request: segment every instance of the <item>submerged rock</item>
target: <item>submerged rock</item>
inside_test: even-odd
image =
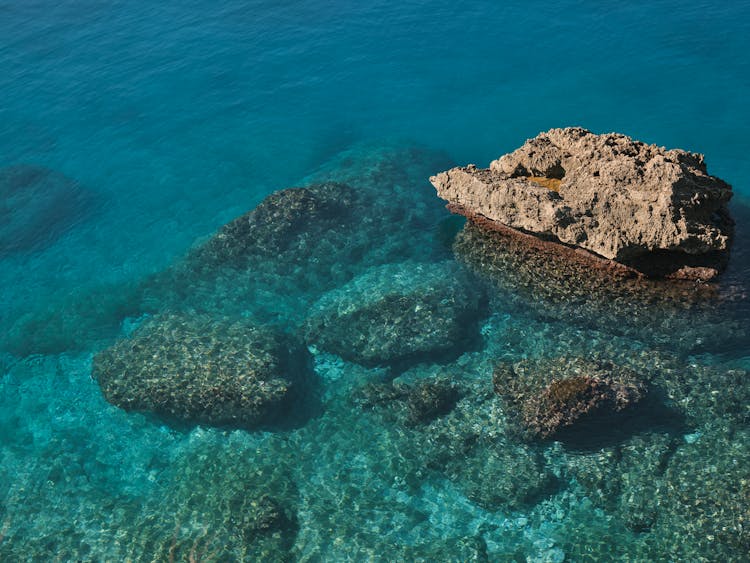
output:
[[[512,443],[508,440],[502,440],[492,444],[485,444],[469,449],[464,456],[450,458],[446,464],[445,471],[447,475],[466,495],[472,501],[489,510],[522,510],[532,506],[553,493],[558,484],[553,474],[546,466],[542,454],[526,444]]]
[[[401,383],[388,382],[376,383],[369,383],[356,390],[352,397],[354,401],[360,408],[369,409],[383,407],[396,411],[396,418],[401,420],[410,425],[416,425],[427,424],[451,412],[460,398],[460,391],[456,385],[448,379],[440,378],[430,378],[410,385]]]
[[[411,476],[416,485],[429,474],[449,480],[459,493],[458,498],[465,497],[485,510],[524,510],[553,493],[557,487],[556,479],[544,462],[543,455],[537,445],[514,442],[505,437],[496,406],[499,402],[486,381],[474,380],[466,373],[457,372],[451,373],[439,372],[434,376],[412,380],[369,382],[355,389],[351,396],[352,402],[370,422],[367,426],[378,425],[378,435],[391,432],[396,443],[404,444],[398,453],[414,459],[419,477]],[[396,448],[392,445],[389,454],[395,457]]]
[[[436,235],[436,227],[445,214],[439,202],[421,187],[430,171],[445,163],[431,152],[405,147],[368,147],[346,150],[300,183],[305,187],[287,188],[268,195],[257,207],[224,225],[215,234],[200,242],[185,256],[165,271],[150,277],[143,284],[144,304],[155,306],[146,310],[185,309],[230,316],[239,315],[251,317],[262,323],[295,326],[303,322],[308,309],[327,291],[343,285],[373,266],[407,260],[432,261],[446,258],[449,251]]]
[[[646,387],[636,373],[626,368],[596,361],[589,361],[579,358],[559,358],[555,360],[523,360],[514,364],[501,363],[496,368],[493,375],[494,391],[503,398],[510,410],[509,415],[520,427],[522,434],[529,438],[549,438],[561,431],[595,416],[616,414],[639,402],[646,395]]]
[[[456,263],[445,262],[434,264],[404,263],[386,265],[374,268],[342,287],[326,294],[314,305],[304,327],[308,343],[352,361],[366,365],[375,365],[419,358],[431,353],[450,351],[465,343],[477,334],[477,323],[483,297],[474,287],[466,273]]]
[[[674,450],[680,444],[676,438],[667,433],[652,431],[634,435],[623,442],[592,451],[565,452],[564,457],[566,470],[584,490],[587,497],[597,505],[617,515],[630,530],[640,533],[649,531],[656,521],[660,506],[659,494],[665,469]]]
[[[300,452],[286,446],[283,438],[276,440],[277,434],[266,434],[261,442],[245,433],[210,433],[197,430],[185,441],[179,454],[171,459],[161,478],[164,484],[158,496],[150,496],[130,525],[138,529],[143,542],[123,560],[153,559],[159,561],[293,561],[292,550],[299,531],[297,512],[299,508],[299,493],[295,484],[294,464]]]
[[[457,258],[479,276],[488,280],[496,289],[493,293],[493,308],[520,312],[524,317],[531,313],[542,319],[557,319],[566,324],[574,323],[588,330],[593,327],[611,334],[629,336],[669,350],[690,353],[706,350],[731,350],[747,339],[748,332],[742,307],[747,308],[747,292],[726,274],[718,284],[702,284],[684,281],[647,279],[612,262],[596,259],[602,267],[591,268],[591,259],[581,259],[581,250],[549,242],[505,227],[488,230],[469,220],[454,241],[453,248]]]
[[[707,173],[702,155],[677,149],[669,150],[637,141],[620,134],[596,135],[582,128],[551,129],[527,141],[521,148],[492,162],[487,170],[472,166],[454,168],[430,178],[439,196],[449,202],[451,210],[484,223],[494,223],[591,251],[594,265],[597,256],[613,260],[650,276],[707,279],[713,277],[725,265],[733,233],[733,223],[726,207],[732,195],[731,186]]]
[[[162,315],[146,321],[127,339],[122,340],[94,357],[93,377],[98,381],[107,401],[128,411],[147,411],[181,421],[253,428],[274,423],[285,424],[297,419],[304,410],[302,404],[312,385],[311,373],[304,351],[280,333],[242,321],[216,320],[200,315]]]
[[[353,209],[356,202],[356,193],[350,186],[340,183],[326,182],[299,188],[289,188],[272,193],[255,208],[225,225],[203,245],[194,250],[188,258],[188,262],[202,266],[229,265],[237,267],[246,267],[251,257],[271,257],[278,259],[286,254],[298,260],[314,252],[321,236],[330,231],[352,223]]]
[[[49,244],[77,222],[90,210],[93,203],[93,197],[75,181],[57,172],[40,166],[24,165],[15,165],[0,169],[0,256],[13,252],[34,250]]]
[[[711,560],[732,561],[745,560],[750,552],[750,450],[747,446],[750,434],[746,428],[739,427],[731,430],[720,419],[704,429],[706,433],[692,443],[687,443],[678,448],[670,460],[656,496],[661,508],[654,530],[653,543],[660,547],[664,545],[671,547],[668,557],[662,559],[689,561]]]

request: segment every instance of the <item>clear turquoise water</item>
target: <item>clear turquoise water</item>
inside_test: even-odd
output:
[[[41,0],[0,5],[0,167],[22,164],[47,167],[77,181],[95,202],[49,238],[50,224],[27,222],[42,243],[0,255],[0,500],[0,554],[4,560],[165,560],[258,558],[258,553],[222,539],[231,511],[222,503],[242,482],[252,496],[267,488],[295,510],[299,531],[267,549],[278,559],[329,560],[465,559],[473,552],[492,560],[537,561],[603,559],[742,559],[748,548],[748,513],[722,497],[748,499],[748,415],[734,398],[748,395],[742,375],[727,390],[717,372],[750,369],[750,345],[740,330],[750,322],[744,300],[731,320],[738,333],[713,333],[706,344],[677,344],[647,335],[524,314],[499,299],[484,324],[482,346],[444,365],[422,363],[403,376],[406,381],[446,371],[479,385],[489,382],[494,360],[576,353],[598,347],[619,359],[675,351],[681,369],[699,371],[705,395],[725,397],[726,409],[707,401],[699,412],[684,404],[685,424],[676,429],[649,428],[621,443],[574,454],[558,443],[533,449],[558,484],[524,506],[483,505],[465,491],[493,486],[497,474],[513,474],[513,459],[493,454],[507,446],[488,429],[463,472],[439,466],[421,471],[422,434],[376,414],[364,415],[345,398],[354,386],[384,377],[380,368],[366,369],[323,354],[315,368],[326,383],[326,409],[303,428],[281,433],[172,428],[140,414],[127,414],[106,403],[91,376],[91,358],[150,309],[126,297],[148,275],[164,270],[195,244],[275,191],[342,168],[340,153],[378,160],[381,146],[418,147],[432,155],[422,164],[394,158],[411,176],[393,205],[422,205],[428,232],[446,217],[427,180],[434,163],[486,163],[549,127],[580,125],[597,132],[618,131],[648,142],[705,153],[709,171],[734,185],[738,236],[730,279],[746,288],[750,176],[746,125],[750,120],[750,7],[749,3],[605,2],[504,3],[374,2],[364,6],[343,2],[52,2]],[[658,499],[655,522],[645,531],[622,524],[632,489]],[[483,403],[471,425],[493,424],[492,405]],[[414,258],[419,252],[395,245],[384,261]],[[670,329],[675,336],[702,321],[687,316]],[[576,469],[606,475],[587,488]],[[632,482],[658,482],[661,493],[646,493]],[[741,527],[721,533],[728,520]]]

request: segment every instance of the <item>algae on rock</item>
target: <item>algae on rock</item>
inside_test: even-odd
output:
[[[513,364],[499,363],[493,374],[494,391],[503,398],[508,408],[508,416],[515,421],[521,435],[527,438],[549,438],[564,430],[595,417],[606,415],[614,415],[638,403],[646,394],[645,382],[632,370],[609,363],[588,361],[581,358],[562,358],[551,360],[523,360]]]

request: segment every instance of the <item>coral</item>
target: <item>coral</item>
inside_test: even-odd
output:
[[[427,355],[453,350],[466,345],[476,333],[477,323],[481,314],[482,296],[464,272],[453,263],[424,264],[407,262],[374,268],[346,285],[323,296],[313,307],[305,324],[305,332],[308,343],[352,361],[368,365],[375,365],[423,358]]]
[[[287,422],[301,416],[306,408],[303,399],[310,399],[313,378],[304,352],[286,336],[244,321],[217,320],[203,315],[160,315],[143,323],[131,337],[120,341],[94,358],[93,377],[98,381],[107,400],[125,410],[147,411],[182,421],[239,426],[251,428],[270,423]]]

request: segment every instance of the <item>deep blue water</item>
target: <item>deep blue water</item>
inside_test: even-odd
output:
[[[269,477],[248,479],[248,491],[292,482],[299,531],[288,543],[270,544],[273,557],[309,560],[465,559],[473,540],[490,560],[579,561],[589,549],[602,559],[743,557],[748,531],[720,534],[728,509],[717,494],[707,514],[689,513],[684,506],[707,501],[691,489],[677,501],[669,497],[649,528],[623,531],[620,521],[625,494],[603,498],[575,488],[573,465],[554,444],[538,450],[559,483],[523,507],[486,507],[455,485],[476,479],[480,488],[493,486],[482,474],[452,479],[440,470],[403,490],[395,486],[414,445],[385,417],[371,436],[351,403],[335,400],[310,426],[283,434],[175,427],[109,406],[91,375],[91,357],[152,309],[119,297],[178,260],[196,243],[273,192],[342,167],[342,158],[379,159],[378,147],[417,147],[430,155],[414,168],[393,205],[426,205],[429,231],[447,217],[428,182],[432,163],[486,163],[548,128],[580,125],[598,133],[618,131],[650,143],[704,153],[709,171],[734,185],[736,218],[749,220],[750,14],[749,2],[369,2],[136,2],[33,0],[0,4],[0,167],[30,165],[63,174],[86,201],[70,208],[48,195],[63,179],[40,184],[37,201],[51,201],[45,221],[8,216],[31,242],[0,254],[0,554],[5,560],[60,559],[253,559],[258,552],[216,551],[217,533],[228,512],[209,503],[177,514],[191,491],[218,498],[256,465]],[[654,344],[645,336],[522,316],[495,304],[483,326],[484,346],[444,367],[489,382],[495,359],[577,353],[596,340],[614,356],[627,357]],[[667,451],[657,464],[669,468],[717,456],[698,437],[706,435],[735,461],[736,476],[727,495],[750,500],[747,414],[706,409],[662,442],[642,438],[646,452]],[[748,339],[721,334],[714,344],[680,349],[680,361],[722,370],[750,368]],[[315,364],[329,398],[383,373],[319,355]],[[693,553],[676,546],[693,518],[710,522]],[[637,462],[602,470],[601,489],[624,472],[639,473]],[[380,262],[420,258],[418,250],[402,250],[396,243]],[[702,478],[699,472],[680,479],[666,469],[664,489]],[[410,375],[417,377],[444,369],[427,362]],[[607,454],[606,449],[580,454],[593,464]],[[739,225],[736,247],[748,244],[747,226]],[[750,526],[746,503],[734,521]],[[740,311],[733,326],[750,324]],[[735,392],[706,386],[706,394]],[[693,326],[688,316],[673,331]],[[622,451],[641,451],[629,441]],[[679,511],[688,523],[673,521]]]

